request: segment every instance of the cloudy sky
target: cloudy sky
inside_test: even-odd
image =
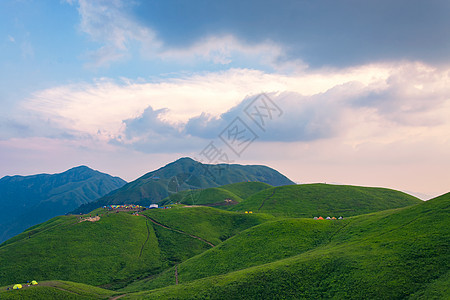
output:
[[[269,165],[299,183],[320,182],[390,187],[428,198],[450,191],[450,2],[445,0],[379,0],[373,1],[341,0],[230,1],[182,0],[149,1],[93,0],[5,0],[0,2],[0,176],[17,174],[54,173],[82,164],[121,177],[129,181],[182,156],[189,156],[204,162],[226,162]]]

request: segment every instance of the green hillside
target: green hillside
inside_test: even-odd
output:
[[[55,218],[41,225],[35,227],[0,245],[0,285],[10,284],[14,282],[26,282],[30,277],[40,281],[56,279],[74,281],[96,285],[112,284],[119,285],[140,276],[147,276],[159,272],[172,265],[202,252],[211,247],[203,242],[185,235],[156,226],[143,216],[134,216],[128,213],[109,213],[105,211],[98,222],[78,222],[78,216],[65,216]]]
[[[45,221],[56,216],[64,214],[82,205],[93,201],[126,184],[124,180],[91,169],[85,166],[80,166],[59,174],[42,174],[27,176],[7,176],[0,179],[0,243],[11,237],[34,225]]]
[[[409,298],[414,299],[427,299],[431,296],[441,299],[448,298],[450,255],[450,228],[448,219],[450,202],[450,194],[443,196],[418,205],[354,217],[344,221],[308,220],[305,230],[294,229],[290,232],[282,232],[287,226],[282,222],[297,222],[293,220],[267,223],[248,230],[222,244],[223,249],[217,248],[211,249],[179,265],[178,276],[181,284],[128,295],[123,299],[138,299],[145,296],[156,299],[178,298],[183,299],[203,298],[214,299],[278,299],[282,298],[391,299]],[[282,233],[280,242],[289,250],[282,251],[281,246],[276,243],[268,243],[255,232],[255,237],[247,234],[256,231],[266,231],[265,236],[275,236],[270,234],[274,230]],[[229,266],[223,263],[228,258],[234,269],[240,269],[238,260],[233,261],[232,254],[244,253],[240,255],[242,270],[211,277],[209,276],[228,271]],[[270,263],[246,267],[254,261],[280,257],[280,251],[293,256]],[[314,225],[308,222],[316,222],[319,236],[309,232],[307,228]],[[303,242],[298,242],[289,236],[295,236],[295,231]],[[141,283],[143,288],[151,286],[151,281]],[[162,278],[155,278],[154,283],[163,284]],[[224,247],[229,242],[231,247]]]
[[[146,210],[143,214],[160,223],[174,229],[180,230],[184,232],[198,236],[216,245],[241,231],[274,218],[264,214],[242,214],[225,211],[210,207],[195,207],[175,206],[171,209],[164,210],[158,209]]]
[[[212,188],[192,190],[183,191],[172,194],[158,203],[161,205],[165,205],[171,203],[180,203],[188,205],[200,205],[221,206],[231,204],[225,200],[233,200],[232,205],[237,202],[241,202],[246,198],[256,193],[269,188],[273,186],[260,182],[242,182],[238,183],[230,184],[216,188]]]
[[[232,211],[248,211],[269,213],[278,216],[298,217],[331,216],[351,216],[394,208],[404,207],[410,205],[421,203],[422,201],[410,195],[398,191],[382,188],[377,188],[339,185],[317,184],[304,184],[300,185],[295,185],[269,188],[251,196],[240,203],[228,209]]]
[[[171,203],[180,203],[188,205],[225,205],[228,203],[224,200],[231,200],[235,202],[239,202],[244,201],[240,197],[229,191],[222,188],[207,188],[209,189],[192,190],[179,192],[168,197],[159,202],[160,205],[165,205]]]
[[[264,223],[246,230],[231,238],[214,248],[204,252],[178,265],[177,271],[180,283],[192,281],[196,279],[223,274],[279,260],[305,252],[327,243],[332,235],[348,224],[348,220],[332,222],[324,222],[307,219],[282,219]],[[124,289],[124,292],[154,289],[174,284],[174,267],[156,277],[136,282]]]
[[[238,214],[208,207],[175,207],[171,209],[148,210],[139,216],[134,216],[128,212],[115,213],[99,209],[90,214],[94,217],[98,214],[101,219],[95,222],[79,222],[79,216],[63,216],[52,219],[40,225],[33,227],[0,245],[0,286],[16,282],[26,282],[31,277],[37,280],[67,280],[115,288],[141,277],[147,277],[161,272],[168,268],[202,252],[245,229],[262,223],[271,218],[271,216]],[[90,217],[85,215],[80,218]]]
[[[248,197],[261,191],[272,187],[272,186],[266,183],[260,182],[239,182],[241,183],[237,183],[225,185],[221,186],[221,188],[229,191],[241,198],[244,199],[248,198]]]
[[[307,298],[362,299],[444,299],[448,294],[450,262],[450,223],[449,219],[450,193],[425,202],[400,192],[386,189],[317,184],[268,188],[260,184],[242,183],[209,190],[220,195],[224,192],[248,196],[234,207],[259,204],[260,210],[246,207],[240,209],[254,210],[254,214],[246,214],[241,211],[228,211],[206,206],[173,205],[168,209],[153,209],[142,212],[137,216],[125,211],[116,213],[99,208],[89,214],[95,218],[99,214],[100,220],[80,222],[80,216],[57,217],[34,227],[0,245],[0,285],[4,286],[31,280],[66,280],[74,282],[52,282],[18,291],[2,291],[0,297],[14,299],[20,296],[47,299],[69,298],[78,294],[81,299],[101,299],[118,295],[123,299],[292,299]],[[344,220],[316,220],[309,218],[292,218],[291,211],[317,211],[310,216],[315,216],[324,211],[336,215],[348,206]],[[261,191],[251,195],[250,184]],[[97,287],[115,290],[117,294]],[[77,291],[69,295],[70,288]]]
[[[74,213],[86,213],[100,207],[111,204],[118,204],[129,203],[147,206],[152,203],[157,203],[169,196],[184,190],[189,190],[202,189],[221,186],[234,183],[251,181],[254,182],[261,182],[276,186],[292,184],[294,183],[286,177],[275,170],[265,166],[253,165],[223,164],[214,165],[204,164],[188,158],[182,158],[157,170],[150,172],[95,202],[83,205],[74,211]]]

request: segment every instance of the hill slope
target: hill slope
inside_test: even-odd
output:
[[[182,158],[155,171],[148,173],[134,181],[129,183],[116,191],[102,198],[95,202],[84,205],[73,212],[76,213],[86,213],[92,210],[105,205],[114,204],[132,203],[147,206],[152,203],[157,203],[170,195],[184,190],[217,187],[227,184],[250,181],[256,181],[265,183],[275,186],[293,184],[293,182],[286,177],[275,170],[265,166],[228,164],[209,165],[200,163],[189,158]]]
[[[7,239],[21,232],[31,226],[45,221],[58,215],[64,214],[83,204],[91,202],[122,186],[127,182],[117,177],[113,177],[107,174],[101,173],[84,166],[80,166],[59,174],[43,174],[28,176],[7,176],[0,179],[0,243]]]
[[[311,218],[315,216],[350,216],[406,206],[421,203],[422,201],[410,195],[398,191],[382,188],[377,188],[339,185],[315,184],[302,184],[289,186],[275,187],[267,189],[255,194],[238,204],[229,208],[229,210],[236,211],[247,211],[271,213],[278,216],[299,217],[306,217]]]
[[[154,290],[130,294],[123,299],[137,299],[144,297],[159,299],[177,298],[182,299],[204,298],[213,299],[273,299],[288,298],[379,299],[428,299],[432,296],[442,300],[448,297],[450,261],[450,228],[448,218],[450,206],[450,193],[441,197],[413,206],[354,217],[344,221],[312,220],[290,220],[266,223],[245,231],[215,248],[207,251],[181,264],[178,268],[178,278],[182,284]],[[282,245],[267,242],[261,235],[276,237],[272,231],[280,231],[280,237],[290,237],[279,240]],[[171,282],[163,282],[167,274],[163,273],[162,278],[153,279],[154,288]],[[286,222],[297,223],[298,229],[290,230],[286,226]],[[280,259],[284,253],[291,257],[264,264],[259,263],[263,261]],[[152,286],[152,281],[144,281],[140,283],[144,289]],[[233,261],[233,253],[244,253],[239,256],[240,260]],[[316,226],[312,233],[306,229]],[[232,260],[230,264],[226,263],[225,257]],[[219,276],[213,276],[219,273],[227,273]],[[133,288],[140,287],[134,283]],[[253,263],[258,264],[249,268]]]
[[[159,204],[164,205],[171,203],[180,203],[190,205],[204,205],[217,206],[230,205],[226,200],[232,200],[233,203],[242,201],[246,198],[258,192],[273,187],[268,184],[260,182],[241,182],[239,183],[229,184],[216,188],[212,188],[192,190],[183,191],[173,194],[159,202]]]
[[[86,221],[80,222],[80,216],[63,216],[54,218],[42,224],[33,227],[0,245],[0,286],[18,282],[24,282],[33,278],[39,281],[56,279],[74,281],[95,285],[105,285],[116,288],[140,277],[145,277],[160,273],[166,269],[208,249],[225,239],[241,231],[264,222],[268,219],[264,216],[238,214],[207,207],[176,207],[166,210],[148,210],[136,217],[129,212],[113,212],[102,209],[95,210],[91,215],[99,215],[100,219],[94,222]],[[90,215],[85,215],[82,220]]]

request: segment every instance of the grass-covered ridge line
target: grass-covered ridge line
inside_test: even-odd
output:
[[[228,208],[232,211],[249,211],[269,213],[278,216],[297,217],[332,216],[351,216],[389,209],[398,208],[421,203],[422,201],[410,195],[392,189],[351,186],[322,184],[302,184],[269,188],[262,191],[251,196],[240,203]]]
[[[238,182],[240,183],[229,184],[218,187],[183,191],[172,194],[158,203],[161,205],[166,205],[172,203],[179,203],[189,205],[205,205],[216,206],[231,205],[226,201],[232,200],[232,203],[240,202],[254,194],[273,186],[260,182]]]
[[[189,205],[212,205],[216,204],[218,205],[222,204],[224,205],[226,204],[225,200],[231,200],[234,202],[239,202],[243,201],[243,199],[231,192],[227,190],[220,188],[209,188],[205,189],[182,191],[168,197],[159,202],[160,205],[166,205],[172,203],[179,203]]]

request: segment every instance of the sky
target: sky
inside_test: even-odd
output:
[[[0,176],[60,172],[75,166],[84,165],[131,181],[178,158],[188,156],[205,163],[263,164],[276,169],[298,183],[320,182],[394,188],[427,199],[450,191],[450,2],[445,0],[393,0],[361,1],[353,0],[215,1],[197,0],[133,1],[111,0],[5,0],[0,2]]]

